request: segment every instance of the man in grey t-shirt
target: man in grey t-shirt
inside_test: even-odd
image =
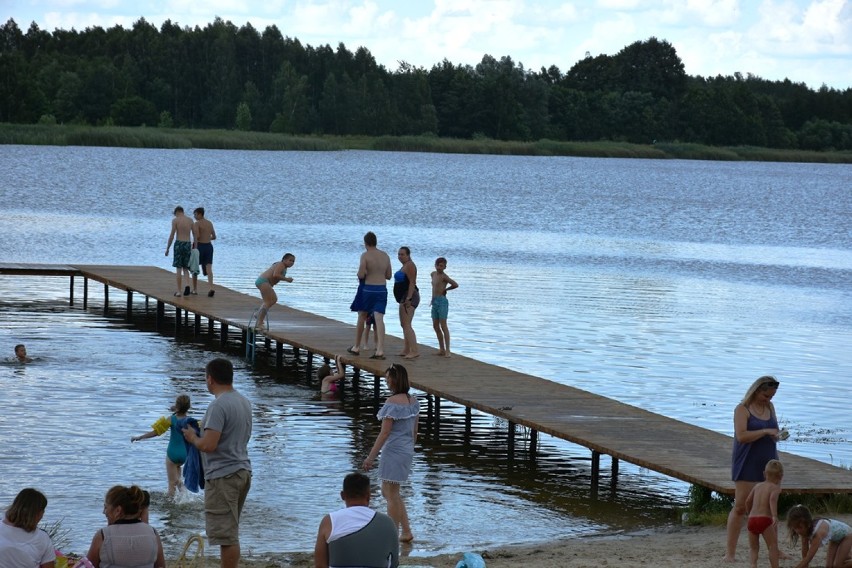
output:
[[[215,396],[215,400],[209,405],[202,423],[203,433],[199,438],[191,426],[183,429],[184,438],[201,452],[205,479],[205,516],[207,537],[210,544],[220,546],[222,568],[237,568],[240,559],[239,520],[251,483],[251,465],[246,448],[252,432],[252,409],[249,401],[233,388],[233,366],[229,360],[218,358],[209,362],[206,367],[206,381],[209,392]]]

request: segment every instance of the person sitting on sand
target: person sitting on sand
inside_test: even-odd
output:
[[[393,520],[385,514],[375,511],[369,507],[371,493],[369,477],[361,473],[355,472],[347,475],[343,481],[343,489],[340,494],[346,506],[323,517],[318,530],[314,553],[314,566],[320,568],[327,568],[337,566],[363,566],[395,568],[399,565],[399,545],[396,526]]]
[[[26,488],[19,492],[0,523],[0,566],[15,568],[19,566],[46,568],[53,568],[56,556],[51,538],[45,531],[38,528],[38,524],[42,519],[47,506],[47,499],[38,489]]]
[[[104,502],[104,512],[108,525],[95,533],[86,556],[89,562],[96,568],[103,566],[149,566],[155,568],[165,568],[166,565],[161,541],[158,532],[140,518],[145,500],[143,490],[137,486],[128,487],[117,485],[107,491]]]

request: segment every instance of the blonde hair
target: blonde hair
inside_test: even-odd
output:
[[[783,464],[777,459],[773,459],[768,461],[765,467],[764,471],[764,475],[767,481],[772,481],[777,482],[783,478],[784,470]]]
[[[741,402],[742,404],[747,406],[752,403],[754,397],[759,391],[766,390],[769,388],[776,388],[781,384],[774,376],[768,375],[759,377],[750,387]]]
[[[172,408],[173,412],[180,414],[185,414],[190,408],[190,398],[187,394],[183,394],[176,397],[175,403]]]
[[[31,488],[27,488],[20,491],[14,500],[11,506],[6,510],[5,517],[9,524],[22,529],[27,532],[31,532],[35,531],[42,514],[45,510],[47,506],[47,498],[38,490]]]

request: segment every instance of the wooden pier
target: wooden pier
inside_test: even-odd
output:
[[[386,361],[345,353],[354,340],[354,326],[277,304],[269,312],[269,332],[260,335],[259,341],[275,341],[279,366],[284,344],[328,359],[343,353],[345,363],[374,376],[375,394],[379,394],[380,379],[391,362],[405,363],[413,387],[433,396],[436,427],[440,427],[440,403],[445,399],[466,407],[466,427],[470,428],[471,408],[508,420],[509,455],[513,455],[516,424],[531,429],[530,453],[534,455],[538,431],[591,449],[592,488],[597,490],[601,455],[611,456],[611,479],[614,486],[620,460],[731,496],[735,486],[730,479],[731,437],[581,390],[455,354],[450,359],[434,356],[435,349],[420,345],[420,358],[408,361],[392,355],[402,350],[402,339],[388,336],[385,343]],[[201,295],[174,297],[175,278],[172,272],[151,266],[39,265],[0,263],[0,275],[70,276],[70,302],[74,304],[75,278],[83,278],[83,308],[87,309],[89,280],[103,284],[104,310],[109,308],[111,288],[123,291],[128,320],[132,315],[134,293],[156,301],[158,327],[165,324],[166,306],[173,310],[176,330],[190,320],[198,331],[203,317],[211,334],[218,325],[221,342],[227,342],[230,328],[240,331],[245,342],[249,316],[260,304],[259,298],[215,285],[215,298],[206,297],[207,284],[201,284]],[[816,494],[852,493],[852,471],[781,451],[785,471],[783,492]]]

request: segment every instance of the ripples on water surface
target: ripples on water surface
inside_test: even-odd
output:
[[[776,400],[781,420],[794,434],[782,449],[832,463],[850,465],[847,378],[850,374],[852,244],[849,166],[474,156],[354,152],[318,153],[174,151],[0,146],[0,261],[136,264],[170,267],[163,254],[173,205],[205,206],[219,233],[215,261],[217,282],[254,295],[254,277],[286,250],[297,253],[293,284],[278,287],[283,303],[347,322],[363,231],[376,230],[382,249],[410,245],[425,287],[434,256],[449,257],[448,273],[462,285],[450,298],[454,349],[461,354],[582,388],[730,435],[732,408],[757,375],[774,372],[783,383]],[[203,527],[200,503],[167,504],[163,495],[165,439],[129,445],[129,436],[144,432],[180,392],[189,392],[199,414],[209,401],[200,372],[218,345],[157,334],[150,319],[139,315],[130,326],[117,314],[67,307],[67,279],[1,278],[0,283],[0,343],[11,356],[13,344],[24,341],[38,360],[31,366],[0,365],[3,394],[0,502],[8,503],[20,487],[33,483],[49,495],[48,519],[71,518],[73,550],[83,551],[100,523],[103,492],[114,483],[136,483],[154,489],[154,515],[171,551]],[[660,524],[669,520],[666,509],[685,500],[686,485],[623,464],[617,493],[588,498],[588,452],[542,435],[538,466],[505,467],[505,423],[479,415],[473,449],[465,455],[458,427],[442,436],[441,444],[424,439],[407,499],[418,538],[414,555]],[[256,405],[255,432],[250,450],[256,474],[243,531],[247,550],[310,550],[319,518],[338,504],[339,479],[361,462],[378,430],[370,397],[346,408],[316,400],[314,390],[287,373],[248,368],[232,353],[242,389]],[[426,305],[414,320],[420,342],[435,345]],[[398,324],[389,316],[389,334],[400,335]]]

